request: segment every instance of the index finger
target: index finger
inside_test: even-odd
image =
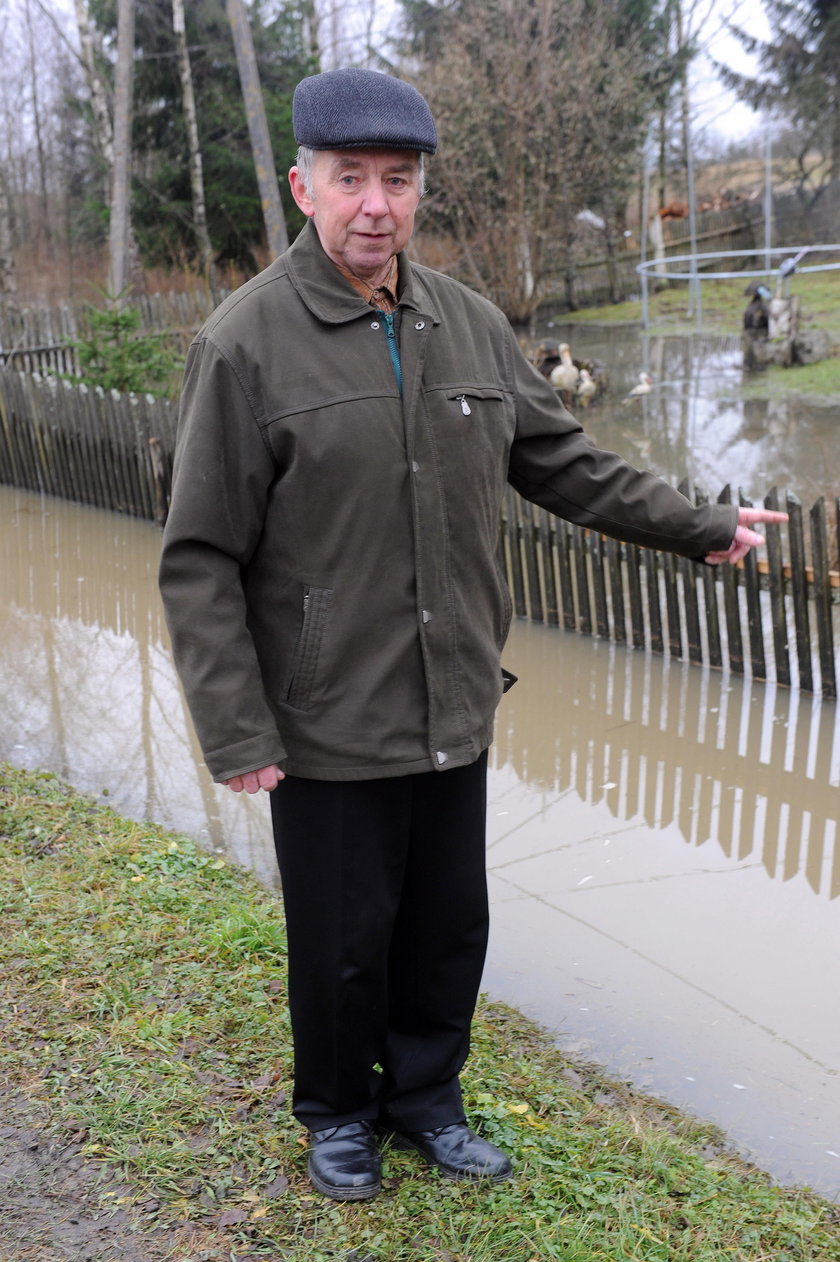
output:
[[[781,523],[789,520],[788,514],[782,511],[759,508],[749,508],[743,507],[738,509],[739,523],[743,525],[748,525],[756,523]]]

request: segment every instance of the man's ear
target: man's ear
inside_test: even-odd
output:
[[[294,165],[289,172],[289,185],[296,204],[307,217],[311,217],[315,214],[314,202],[307,192],[298,167]]]

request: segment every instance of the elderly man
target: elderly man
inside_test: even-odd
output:
[[[165,533],[160,577],[176,660],[210,771],[234,791],[269,789],[288,928],[289,996],[295,1052],[294,1114],[310,1132],[309,1175],[317,1190],[338,1200],[366,1199],[380,1188],[379,1136],[418,1151],[447,1178],[501,1180],[512,1172],[509,1158],[467,1127],[459,1085],[484,959],[488,924],[484,850],[486,757],[497,703],[510,677],[500,666],[512,608],[495,556],[505,483],[564,518],[630,541],[711,561],[734,560],[763,539],[748,524],[780,516],[716,505],[694,507],[667,484],[594,447],[542,377],[524,359],[507,321],[495,307],[451,279],[410,262],[405,253],[423,186],[423,155],[436,150],[435,126],[423,96],[397,79],[361,70],[338,70],[306,78],[294,93],[294,126],[300,149],[290,188],[308,223],[288,252],[225,301],[196,337],[187,362],[171,512]]]

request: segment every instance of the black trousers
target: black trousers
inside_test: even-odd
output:
[[[403,1130],[431,1129],[464,1119],[458,1076],[468,1054],[470,1025],[480,984],[487,943],[488,911],[485,859],[486,752],[471,766],[390,779],[338,782],[287,777],[271,794],[272,817],[287,920],[289,957],[289,998],[295,1053],[294,1115],[311,1130],[377,1117]]]

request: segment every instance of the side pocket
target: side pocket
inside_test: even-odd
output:
[[[307,586],[304,592],[302,625],[295,653],[291,677],[286,697],[287,704],[297,709],[306,709],[311,702],[321,651],[322,643],[332,604],[333,590]]]

